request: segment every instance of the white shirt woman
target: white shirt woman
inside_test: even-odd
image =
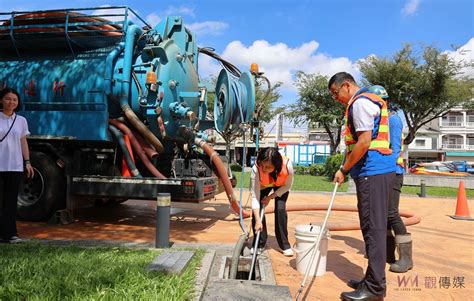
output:
[[[0,242],[7,243],[17,243],[22,241],[17,235],[16,220],[17,202],[19,189],[21,182],[24,178],[23,173],[25,168],[28,177],[32,179],[34,172],[29,160],[29,153],[28,144],[26,138],[29,134],[27,122],[25,118],[16,114],[16,112],[20,104],[20,97],[16,90],[10,88],[6,88],[0,91],[0,101],[1,107],[0,120],[0,192],[2,195],[0,203]]]

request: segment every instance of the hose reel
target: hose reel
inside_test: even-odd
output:
[[[254,76],[249,72],[243,72],[238,80],[226,70],[222,69],[218,77],[215,92],[216,90],[216,97],[214,103],[214,113],[215,127],[217,131],[226,135],[235,135],[239,130],[239,124],[251,121],[255,105],[255,95]]]

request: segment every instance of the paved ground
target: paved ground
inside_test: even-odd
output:
[[[455,213],[456,199],[423,198],[402,196],[401,209],[416,212],[421,218],[421,224],[409,227],[414,241],[414,270],[404,274],[395,274],[387,271],[388,292],[386,300],[474,300],[474,222],[454,220],[447,216]],[[64,226],[53,226],[42,223],[19,222],[19,233],[26,238],[97,240],[128,241],[138,243],[154,242],[155,232],[155,202],[130,200],[116,207],[86,208],[74,212],[76,223]],[[171,220],[171,241],[176,242],[199,243],[235,243],[241,232],[238,221],[230,212],[225,195],[221,194],[216,199],[199,204],[173,204],[174,208],[183,209]],[[367,263],[363,256],[363,241],[360,231],[340,231],[331,233],[327,262],[327,271],[324,276],[308,279],[305,300],[338,300],[341,291],[351,290],[345,285],[347,280],[362,278]],[[294,297],[304,277],[296,269],[295,258],[284,257],[279,251],[273,232],[273,215],[268,216],[269,238],[268,246],[276,278],[277,284],[289,286],[291,293]],[[325,212],[289,212],[290,243],[295,243],[294,230],[295,225],[322,222]],[[329,194],[291,193],[287,204],[327,204],[330,198]],[[335,212],[331,215],[330,222],[357,222],[357,214],[349,212]],[[336,205],[355,205],[356,199],[354,195],[341,194],[336,197]],[[470,201],[471,215],[474,215],[474,203]],[[249,196],[245,192],[244,201]],[[248,226],[249,220],[244,222]]]

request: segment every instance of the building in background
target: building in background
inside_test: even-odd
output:
[[[419,130],[415,138],[408,148],[408,156],[409,166],[413,166],[416,163],[421,162],[444,161],[474,161],[474,111],[468,110],[461,107],[456,107],[443,116],[432,121]]]
[[[465,109],[457,106],[442,117],[433,120],[418,130],[415,138],[405,151],[404,158],[410,168],[416,163],[439,161],[459,161],[474,162],[474,111]],[[311,164],[323,164],[331,152],[330,140],[327,132],[316,124],[312,124],[306,128],[297,128],[290,125],[283,115],[277,115],[273,122],[269,123],[260,137],[259,148],[278,147],[283,154],[293,161],[294,165],[300,165],[307,166]],[[245,147],[246,147],[245,166],[252,166],[256,156],[256,144],[247,136],[244,142],[241,136],[230,145],[229,152],[232,163],[236,161],[241,165]],[[218,138],[215,148],[220,154],[225,155],[225,144],[217,134]],[[344,143],[341,139],[340,151],[344,151]]]
[[[313,164],[323,164],[331,152],[329,138],[325,132],[317,129],[309,131],[307,126],[299,127],[293,126],[288,120],[284,118],[283,114],[278,114],[274,120],[267,125],[259,140],[259,148],[272,147],[278,147],[281,153],[290,159],[294,165],[300,165],[307,166]],[[231,146],[232,161],[235,161],[241,164],[245,145],[245,166],[252,166],[256,156],[256,145],[249,136],[244,140],[240,136]],[[225,147],[215,145],[221,154],[225,151]]]

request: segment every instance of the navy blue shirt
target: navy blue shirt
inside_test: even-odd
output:
[[[391,157],[394,162],[395,160],[396,168],[396,174],[404,174],[404,170],[401,166],[396,163],[400,154],[401,149],[402,145],[401,138],[402,140],[403,123],[400,117],[397,113],[392,113],[389,117],[390,144],[391,145],[392,153]]]

